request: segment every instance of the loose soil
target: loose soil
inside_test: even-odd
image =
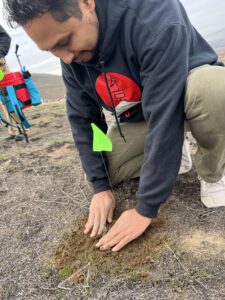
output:
[[[95,247],[96,241],[83,234],[84,226],[87,219],[89,202],[93,192],[85,181],[78,154],[73,142],[63,102],[52,102],[29,110],[27,114],[33,126],[29,131],[30,143],[12,141],[7,139],[7,130],[0,126],[0,209],[1,213],[0,224],[0,253],[1,257],[0,272],[0,299],[9,300],[34,300],[113,299],[158,299],[225,299],[225,209],[207,209],[201,204],[199,194],[199,184],[195,170],[178,177],[176,185],[170,198],[161,208],[158,220],[149,228],[143,236],[130,244],[117,254],[99,251]],[[115,187],[117,206],[114,218],[114,222],[124,210],[135,206],[137,200],[135,196],[138,186],[138,180],[132,180]]]
[[[115,275],[119,273],[140,272],[143,274],[149,270],[149,264],[153,263],[153,258],[157,257],[161,254],[165,247],[164,242],[168,240],[168,235],[166,231],[165,223],[163,227],[163,222],[159,220],[158,222],[152,225],[151,230],[149,230],[140,238],[129,245],[122,251],[118,253],[112,253],[112,251],[100,251],[96,249],[95,244],[97,243],[97,239],[91,239],[83,234],[85,221],[88,219],[86,218],[78,224],[76,229],[69,236],[65,237],[65,241],[58,247],[53,257],[53,264],[58,267],[63,269],[64,268],[70,269],[73,273],[79,270],[83,264],[87,264],[91,261],[94,268],[93,276],[97,276],[99,271],[109,274]],[[119,215],[118,210],[114,217],[117,219]],[[164,234],[160,231],[164,230]]]

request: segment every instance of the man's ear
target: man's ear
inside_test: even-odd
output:
[[[95,0],[80,0],[80,4],[81,3],[87,7],[91,12],[95,10]]]

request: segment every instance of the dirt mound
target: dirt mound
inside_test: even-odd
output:
[[[99,269],[102,273],[109,274],[114,275],[112,274],[135,272],[145,272],[149,271],[150,267],[154,262],[154,259],[164,251],[165,247],[165,241],[168,241],[169,237],[165,229],[167,228],[161,229],[165,226],[162,219],[154,223],[149,230],[147,230],[143,236],[130,244],[118,253],[114,253],[110,250],[106,251],[101,251],[95,247],[98,239],[92,239],[83,233],[85,222],[87,218],[77,221],[77,223],[72,233],[66,236],[53,255],[53,265],[57,268],[63,270],[67,270],[72,273],[76,272],[89,262],[91,265],[93,278]],[[109,230],[112,225],[111,224],[107,230]]]

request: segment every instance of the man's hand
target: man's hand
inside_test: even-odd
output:
[[[96,237],[97,235],[101,235],[102,232],[105,226],[107,221],[110,223],[112,222],[114,207],[115,209],[115,199],[113,193],[109,190],[107,191],[101,192],[94,195],[91,201],[91,205],[90,205],[88,222],[86,224],[84,233],[87,234],[91,231],[90,237]]]
[[[105,236],[104,235],[95,246],[101,250],[106,250],[111,248],[115,252],[120,250],[126,245],[133,240],[139,237],[148,227],[151,223],[152,219],[144,217],[138,213],[135,209],[131,209],[124,212]]]

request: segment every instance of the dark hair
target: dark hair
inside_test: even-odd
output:
[[[69,18],[73,16],[79,18],[83,17],[79,5],[79,0],[4,0],[4,6],[8,15],[7,16],[8,22],[12,28],[16,25],[20,25],[21,26],[26,25],[34,19],[34,18],[39,17],[48,12],[50,12],[55,19],[61,22],[65,21]]]

